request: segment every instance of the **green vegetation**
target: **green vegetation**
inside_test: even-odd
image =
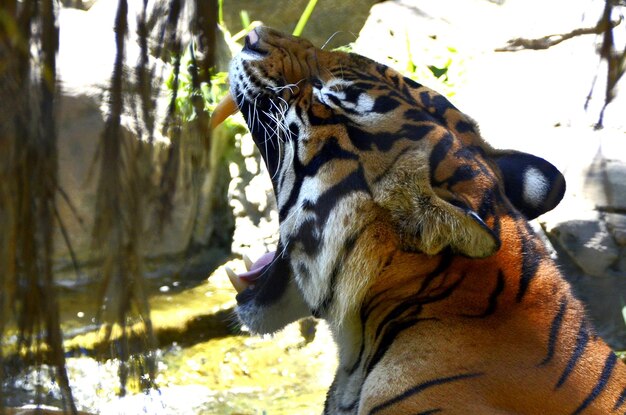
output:
[[[309,0],[309,1],[298,22],[292,34],[299,37],[302,33],[315,7],[318,0]]]
[[[183,122],[189,122],[195,120],[197,115],[194,105],[194,99],[197,97],[202,99],[207,109],[211,112],[228,91],[227,72],[218,72],[210,75],[210,82],[201,82],[199,89],[193,88],[193,76],[198,70],[195,57],[195,46],[192,42],[188,47],[186,52],[181,59],[181,67],[187,68],[187,71],[181,71],[177,78],[174,70],[170,73],[164,84],[167,89],[171,92],[177,87],[175,99],[176,112]]]

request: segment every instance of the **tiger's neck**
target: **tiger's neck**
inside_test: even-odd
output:
[[[497,301],[500,306],[509,306],[521,302],[530,291],[542,297],[544,292],[553,297],[561,290],[569,291],[553,261],[549,258],[543,243],[526,222],[518,221],[511,217],[502,217],[500,221],[500,231],[501,247],[494,255],[480,259],[470,258],[456,254],[449,249],[432,256],[419,253],[402,251],[397,245],[392,252],[387,253],[386,261],[387,265],[378,275],[372,277],[373,281],[363,303],[365,308],[371,308],[383,303],[411,302],[432,308],[438,303],[445,302],[447,311],[464,315],[484,315],[495,312],[493,304],[485,303],[486,293],[490,293],[492,301]],[[450,309],[452,303],[456,308]]]
[[[538,303],[552,310],[558,303],[560,297],[570,296],[568,287],[562,280],[556,267],[548,257],[543,244],[526,224],[521,225],[511,218],[503,218],[501,222],[502,246],[496,254],[484,259],[474,259],[456,255],[449,249],[432,256],[419,253],[403,251],[396,239],[381,226],[369,230],[369,244],[355,249],[355,253],[347,263],[346,269],[358,270],[344,273],[344,278],[339,284],[350,284],[354,278],[365,278],[370,281],[362,296],[361,307],[338,317],[343,320],[334,320],[332,315],[329,319],[335,331],[340,351],[340,359],[346,367],[364,365],[372,368],[376,362],[360,362],[359,350],[367,344],[391,343],[401,331],[427,321],[443,321],[447,319],[472,319],[485,318],[495,314],[505,315],[521,305],[523,299],[531,292]],[[354,338],[360,338],[363,344],[357,347],[354,343]]]
[[[378,246],[369,246],[369,256],[361,258],[361,262],[371,261],[368,277],[372,280],[360,303],[361,307],[345,317],[341,324],[331,324],[339,350],[339,365],[326,405],[352,414],[371,406],[370,397],[375,402],[386,399],[393,403],[395,395],[379,385],[392,384],[394,390],[415,390],[415,385],[426,385],[446,380],[472,379],[474,389],[481,398],[495,407],[511,408],[511,413],[537,413],[535,403],[540,402],[548,408],[542,413],[557,414],[586,400],[594,386],[588,379],[600,379],[608,372],[612,381],[594,405],[596,413],[609,414],[626,381],[626,366],[618,362],[610,348],[597,336],[585,318],[582,305],[572,294],[539,240],[525,222],[503,219],[502,224],[502,245],[498,253],[486,259],[472,259],[456,255],[449,250],[433,256],[403,251],[382,237]],[[584,350],[585,371],[570,371],[572,350]],[[457,399],[454,408],[463,408],[468,402]],[[480,407],[470,413],[486,413]]]

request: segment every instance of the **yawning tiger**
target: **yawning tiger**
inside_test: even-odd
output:
[[[274,332],[302,317],[313,315],[327,320],[338,345],[339,365],[325,404],[324,414],[626,414],[626,367],[595,333],[577,300],[527,221],[557,206],[565,191],[564,177],[551,163],[529,154],[493,149],[480,137],[476,124],[442,96],[391,69],[359,55],[318,49],[308,42],[260,26],[246,36],[244,49],[232,62],[230,70],[231,96],[214,112],[214,125],[237,109],[242,112],[271,175],[279,212],[280,234],[277,252],[264,255],[246,274],[230,276],[237,290],[238,314],[242,323],[258,334]]]

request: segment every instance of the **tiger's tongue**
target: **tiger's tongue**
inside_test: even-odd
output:
[[[268,252],[260,257],[256,262],[254,262],[248,271],[237,275],[241,279],[247,282],[252,283],[260,277],[263,270],[267,265],[271,263],[275,256],[275,252]]]

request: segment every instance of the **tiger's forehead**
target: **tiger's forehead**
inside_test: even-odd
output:
[[[424,118],[424,112],[454,131],[455,135],[466,145],[483,145],[476,142],[477,131],[476,124],[456,108],[442,95],[404,76],[394,69],[359,55],[342,51],[329,51],[318,48],[306,40],[281,33],[270,28],[257,28],[254,33],[266,54],[246,57],[249,64],[247,70],[257,72],[256,78],[264,78],[277,89],[287,85],[305,86],[301,84],[316,79],[323,79],[325,90],[332,91],[338,99],[345,103],[351,103],[355,111],[364,109],[371,118],[379,111],[385,110],[388,106],[405,104],[414,107],[414,111],[409,111],[404,114],[406,118],[419,120]]]

